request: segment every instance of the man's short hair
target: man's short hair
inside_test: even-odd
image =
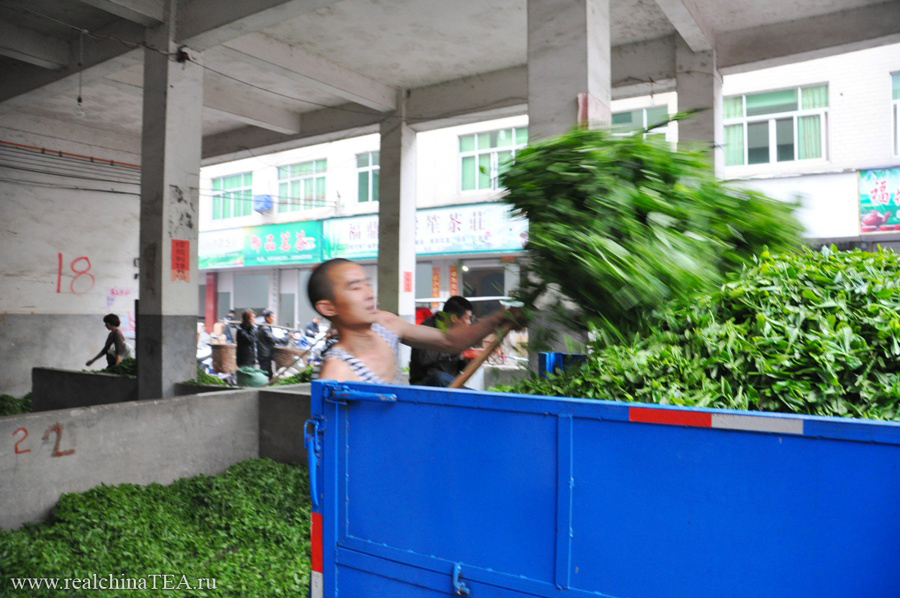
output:
[[[316,312],[321,314],[316,307],[317,302],[324,300],[333,300],[334,296],[332,282],[328,274],[331,268],[344,263],[353,263],[352,261],[342,258],[334,258],[319,265],[313,272],[308,282],[307,291],[309,300]]]
[[[119,317],[115,314],[111,313],[103,317],[103,322],[110,325],[115,327],[119,327],[121,323]]]
[[[473,311],[472,303],[467,299],[461,296],[456,295],[450,297],[445,303],[442,310],[447,313],[459,317],[464,316],[467,311]]]
[[[270,310],[266,309],[264,311],[263,309],[262,316],[265,318],[270,316],[274,314],[274,312]]]

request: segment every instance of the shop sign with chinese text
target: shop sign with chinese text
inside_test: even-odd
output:
[[[304,221],[260,226],[245,229],[244,246],[244,266],[301,264],[318,263],[322,260],[321,241],[322,221]]]

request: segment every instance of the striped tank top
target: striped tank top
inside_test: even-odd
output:
[[[401,383],[399,368],[395,373],[393,380],[385,381],[373,372],[361,361],[343,349],[332,346],[324,351],[322,355],[322,364],[328,358],[334,358],[345,361],[361,382],[381,384],[397,384]],[[396,363],[399,367],[399,339],[395,333],[376,323],[371,327],[390,347]],[[321,366],[321,363],[316,369],[314,377],[318,380]]]

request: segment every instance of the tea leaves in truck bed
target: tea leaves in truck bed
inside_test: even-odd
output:
[[[858,417],[900,421],[900,255],[885,250],[872,253],[861,251],[837,252],[826,248],[819,253],[808,250],[777,257],[765,257],[709,294],[696,296],[689,302],[666,306],[648,317],[652,332],[631,342],[614,345],[596,342],[582,369],[553,374],[544,381],[534,378],[505,389],[523,393],[682,405]]]

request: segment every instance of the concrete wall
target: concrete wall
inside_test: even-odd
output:
[[[94,373],[46,368],[33,368],[32,373],[32,409],[36,412],[133,401],[138,400],[138,382],[136,377],[127,377],[104,373]]]
[[[180,478],[200,474],[217,474],[238,461],[260,457],[259,395],[256,390],[240,390],[166,399],[43,412],[0,418],[0,527],[9,530],[29,521],[46,519],[61,493],[82,492],[101,484],[147,484],[155,482],[166,484]],[[296,454],[287,443],[270,438],[269,445],[278,445],[282,455]]]
[[[106,313],[119,313],[126,336],[134,334],[134,303],[138,293],[134,259],[138,254],[139,185],[129,184],[140,175],[136,168],[108,167],[82,159],[4,146],[5,166],[0,168],[0,253],[4,260],[0,283],[0,392],[20,396],[30,391],[31,367],[40,366],[78,369],[102,348],[107,333],[101,319]],[[133,141],[79,125],[76,121],[66,123],[5,114],[0,122],[0,140],[129,164],[139,164]],[[68,141],[79,138],[92,140],[90,144]]]
[[[259,456],[287,463],[307,463],[307,455],[304,445],[304,424],[311,416],[311,384],[300,384],[276,390],[259,390]]]

